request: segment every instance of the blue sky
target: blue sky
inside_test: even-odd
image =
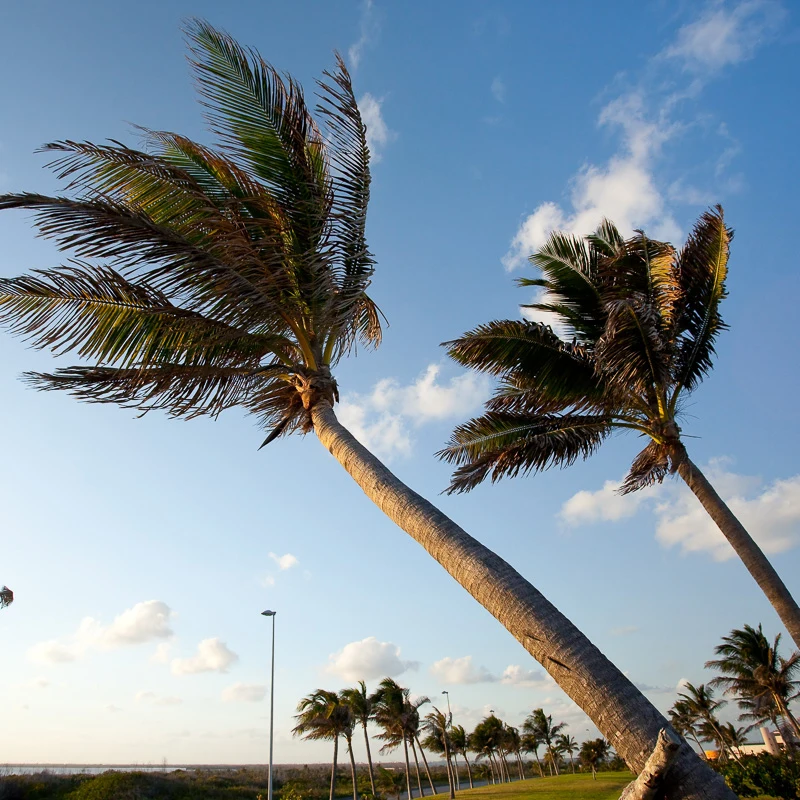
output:
[[[404,479],[520,570],[666,711],[681,680],[702,681],[715,644],[733,627],[762,622],[768,635],[781,631],[776,615],[690,496],[676,483],[621,499],[613,491],[641,444],[629,435],[613,439],[589,463],[477,489],[468,496],[443,497],[448,468],[433,458],[454,425],[478,410],[491,386],[448,363],[439,344],[488,319],[514,317],[534,295],[514,286],[514,277],[533,274],[524,260],[552,227],[587,233],[604,214],[622,226],[680,242],[704,207],[720,201],[736,232],[724,315],[732,329],[720,338],[716,368],[686,409],[687,446],[771,557],[792,591],[800,593],[800,521],[795,306],[800,288],[795,253],[800,115],[789,101],[798,86],[798,21],[791,4],[768,0],[705,3],[663,2],[567,3],[480,2],[110,3],[85,1],[68,7],[51,1],[0,6],[0,191],[58,191],[35,148],[54,139],[137,141],[131,122],[208,141],[184,56],[180,24],[189,14],[205,17],[311,87],[338,49],[347,58],[372,140],[375,167],[368,239],[379,263],[372,293],[391,323],[379,352],[359,354],[339,366],[340,417]],[[0,761],[260,762],[267,754],[269,623],[259,611],[277,608],[275,760],[283,763],[325,761],[329,748],[292,739],[289,732],[296,701],[317,687],[339,689],[364,676],[371,688],[385,673],[438,703],[449,689],[456,720],[469,729],[491,708],[513,725],[540,705],[580,741],[596,734],[593,727],[512,638],[411,540],[381,516],[313,437],[284,439],[263,450],[253,421],[234,411],[216,421],[177,422],[27,390],[17,378],[24,369],[51,368],[53,359],[4,334],[0,338],[0,406],[4,419],[0,490],[3,511],[0,580],[15,589],[17,601],[0,615],[4,676],[0,690]],[[35,234],[24,213],[0,215],[0,275],[60,264],[61,257]]]

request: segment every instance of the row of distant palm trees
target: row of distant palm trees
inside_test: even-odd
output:
[[[705,666],[721,673],[706,684],[695,685],[687,683],[669,713],[673,725],[683,736],[694,741],[704,755],[703,743],[712,743],[718,748],[721,758],[739,760],[739,746],[745,743],[747,732],[755,727],[770,723],[782,732],[784,739],[800,741],[800,726],[789,705],[800,693],[800,651],[785,659],[779,652],[780,634],[770,643],[759,624],[757,628],[746,625],[741,629],[733,629],[714,650],[718,658],[706,662]],[[728,703],[714,696],[715,688],[723,688],[723,693],[734,698],[741,712],[738,720],[750,723],[741,727],[719,721],[716,713]]]
[[[370,786],[373,797],[378,795],[368,725],[373,721],[381,731],[376,736],[382,743],[380,753],[392,752],[402,746],[405,766],[405,789],[412,797],[412,770],[419,796],[425,796],[420,760],[432,795],[437,792],[425,750],[445,760],[450,797],[461,787],[458,758],[463,760],[470,789],[476,772],[493,784],[512,781],[515,771],[521,780],[526,777],[521,753],[533,753],[541,776],[548,770],[551,775],[559,775],[562,756],[568,755],[571,769],[575,773],[574,754],[579,750],[576,740],[564,731],[566,723],[553,724],[552,717],[539,708],[534,710],[522,724],[522,731],[502,721],[492,712],[469,733],[460,725],[453,725],[451,715],[435,707],[423,717],[419,709],[431,702],[427,696],[411,698],[409,690],[387,676],[371,694],[362,679],[357,686],[336,692],[318,689],[299,701],[293,734],[309,740],[328,740],[333,742],[333,757],[330,784],[330,799],[334,798],[340,739],[344,738],[351,768],[354,800],[358,800],[358,784],[353,744],[358,728],[362,728],[366,749]],[[608,753],[607,744],[597,760],[586,759],[593,769]],[[470,751],[482,763],[475,769],[469,758]],[[540,760],[539,749],[543,747],[545,752]]]

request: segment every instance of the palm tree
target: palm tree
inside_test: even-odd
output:
[[[701,743],[701,732],[699,726],[699,721],[690,703],[682,700],[677,700],[668,713],[673,727],[679,734],[685,738],[691,738],[696,744],[703,758],[707,760],[705,749]]]
[[[539,708],[535,710],[528,716],[523,724],[523,730],[539,738],[540,741],[545,744],[550,759],[551,775],[554,768],[556,776],[559,774],[558,763],[557,759],[554,754],[553,745],[556,738],[566,726],[566,723],[553,724],[551,715],[545,715],[543,709]]]
[[[344,689],[340,694],[341,698],[350,706],[355,722],[362,724],[367,754],[370,784],[373,797],[377,796],[372,763],[369,737],[367,727],[372,716],[373,704],[373,696],[368,694],[365,682],[360,680],[357,688]]]
[[[333,740],[334,748],[331,776],[329,800],[334,800],[338,754],[338,742],[340,736],[345,736],[350,755],[353,784],[353,792],[354,800],[358,800],[356,772],[352,748],[353,716],[350,707],[334,692],[318,689],[300,701],[297,707],[297,724],[292,730],[292,734],[310,740]]]
[[[543,743],[539,735],[528,730],[523,726],[522,747],[526,752],[534,754],[537,764],[540,777],[544,777],[544,773],[542,765],[538,755],[538,749]]]
[[[14,595],[12,591],[7,586],[3,586],[0,589],[0,608],[4,608],[12,604],[14,599]]]
[[[496,775],[497,782],[502,783],[508,779],[500,754],[504,727],[502,721],[492,713],[477,725],[470,737],[470,747],[481,756],[486,757],[492,767],[493,783]]]
[[[432,739],[439,743],[444,754],[447,769],[449,789],[449,796],[452,800],[455,796],[455,778],[453,772],[451,760],[451,753],[448,730],[448,720],[447,715],[440,711],[437,707],[433,706],[433,710],[425,716],[425,723],[424,728]]]
[[[726,327],[718,308],[726,293],[727,264],[732,231],[725,224],[721,207],[703,214],[680,252],[670,244],[648,239],[642,231],[626,241],[613,224],[605,220],[594,234],[583,238],[555,232],[530,261],[542,270],[543,278],[519,280],[520,285],[543,287],[550,299],[529,307],[555,315],[566,334],[562,339],[546,324],[516,320],[489,322],[446,344],[449,354],[461,364],[498,377],[499,386],[484,415],[457,427],[441,457],[457,465],[449,492],[468,491],[482,481],[568,465],[595,452],[605,438],[618,429],[633,430],[650,441],[636,458],[620,490],[624,494],[658,482],[676,471],[706,509],[775,608],[794,641],[800,647],[800,608],[766,557],[688,455],[678,426],[684,401],[712,368],[716,337]]]
[[[507,724],[504,727],[504,731],[503,744],[508,753],[513,753],[515,757],[521,780],[525,780],[524,768],[520,752],[522,744],[520,735],[518,729]]]
[[[709,682],[711,686],[724,688],[725,694],[737,696],[748,702],[748,711],[761,700],[761,708],[774,706],[778,714],[790,724],[796,737],[800,740],[800,726],[789,708],[789,701],[797,695],[800,683],[797,677],[800,672],[800,652],[796,652],[786,660],[778,652],[781,636],[777,635],[771,645],[763,633],[761,623],[756,629],[746,624],[743,629],[733,629],[714,650],[719,658],[706,662],[705,666],[723,673]]]
[[[469,739],[463,726],[456,725],[451,727],[449,733],[454,755],[457,753],[461,755],[466,765],[470,789],[474,788],[471,768],[467,753],[469,749]]]
[[[401,774],[385,768],[379,764],[378,767],[378,779],[377,784],[382,794],[388,797],[395,797],[399,799],[403,789],[403,778]]]
[[[596,780],[596,775],[598,767],[604,762],[609,752],[609,743],[602,738],[586,741],[581,746],[579,757],[582,763],[590,767],[591,769],[593,780]]]
[[[573,737],[568,734],[559,734],[556,738],[555,748],[560,753],[565,753],[569,755],[570,759],[571,770],[574,775],[575,772],[575,767],[573,755],[578,749],[577,742],[574,737]]]
[[[716,712],[726,705],[726,701],[715,699],[711,688],[703,684],[695,686],[687,681],[684,685],[685,691],[678,694],[678,699],[683,702],[683,707],[688,716],[696,722],[700,736],[705,739],[713,739],[718,745],[720,752],[724,755],[728,752],[738,761],[738,757],[727,747],[725,738],[721,730],[721,724],[717,718]]]
[[[236,405],[255,415],[268,432],[264,444],[295,431],[312,431],[378,507],[421,545],[513,634],[608,736],[633,770],[641,769],[666,720],[633,684],[518,572],[394,476],[340,424],[333,409],[339,395],[333,368],[357,344],[377,346],[381,333],[379,312],[367,293],[375,265],[364,238],[370,179],[366,132],[343,61],[320,86],[319,127],[298,84],[202,21],[193,21],[187,29],[198,86],[220,145],[210,149],[177,134],[144,131],[145,149],[67,141],[47,145],[59,178],[68,180],[67,197],[22,193],[0,195],[0,209],[31,209],[41,233],[75,256],[70,265],[0,282],[0,320],[35,346],[61,353],[74,349],[85,364],[26,376],[35,388],[65,390],[88,402],[107,402],[145,410],[161,409],[174,417],[214,416]],[[670,769],[666,792],[708,797],[710,780],[719,798],[731,796],[714,774],[698,772],[688,748]]]

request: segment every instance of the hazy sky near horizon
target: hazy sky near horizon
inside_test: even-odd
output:
[[[342,421],[409,483],[522,572],[665,711],[681,680],[707,681],[703,664],[730,628],[761,622],[770,637],[783,630],[773,611],[692,497],[676,481],[622,499],[614,491],[642,442],[619,435],[587,463],[444,498],[449,469],[434,458],[453,426],[479,410],[491,384],[448,363],[439,344],[489,319],[517,317],[534,294],[514,286],[515,277],[534,274],[525,259],[554,227],[585,234],[605,215],[624,228],[680,242],[704,207],[721,202],[736,235],[716,368],[685,409],[686,446],[770,556],[791,590],[800,593],[800,480],[796,308],[800,290],[796,251],[798,164],[798,17],[792,4],[775,0],[716,2],[383,2],[212,3],[208,2],[38,2],[0,4],[0,191],[59,191],[37,146],[58,139],[138,142],[130,122],[210,141],[192,88],[180,27],[187,15],[204,17],[300,80],[309,92],[338,49],[347,59],[370,134],[374,168],[368,239],[378,263],[372,294],[390,321],[381,349],[349,359],[338,367]],[[440,705],[449,690],[455,721],[470,729],[491,709],[514,726],[539,705],[581,742],[597,731],[508,633],[417,545],[379,513],[312,436],[281,440],[258,452],[263,434],[237,410],[213,421],[179,422],[29,390],[17,378],[24,369],[50,369],[54,359],[3,333],[0,337],[0,407],[3,419],[1,581],[14,589],[17,601],[0,613],[0,762],[264,762],[267,754],[270,621],[260,611],[277,608],[275,761],[307,763],[327,760],[330,747],[290,737],[297,700],[319,686],[339,690],[363,677],[371,688],[386,674]],[[63,261],[20,212],[0,215],[0,275],[14,275]]]

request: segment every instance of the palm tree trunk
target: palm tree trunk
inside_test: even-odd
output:
[[[573,754],[571,751],[570,755],[570,759],[571,769],[572,774],[575,774],[575,763]]]
[[[542,778],[544,777],[544,774],[542,765],[538,755],[538,748],[532,752],[534,752],[534,753],[538,768],[541,779]]]
[[[353,787],[353,800],[358,800],[357,779],[357,774],[352,745],[352,737],[347,737],[347,743],[351,767],[351,772]]]
[[[377,794],[374,779],[373,767],[370,746],[366,720],[362,724],[363,727],[365,740],[370,782],[373,798],[377,796]]]
[[[442,730],[443,735],[442,737],[445,753],[445,759],[448,767],[449,789],[449,796],[450,800],[454,800],[455,796],[455,789],[454,776],[452,772],[451,765],[447,734],[446,730]]]
[[[678,473],[712,518],[774,608],[796,645],[800,648],[800,608],[771,564],[762,551],[727,505],[720,497],[701,471],[689,458],[684,446],[680,444],[674,448]]]
[[[512,778],[511,777],[508,763],[506,757],[505,753],[501,750],[499,752],[500,758],[502,762],[505,775],[506,782],[511,782]]]
[[[518,765],[520,774],[520,781],[525,779],[523,762],[519,751],[515,751],[515,755],[517,760]]]
[[[419,793],[419,797],[425,797],[424,792],[421,780],[421,776],[419,766],[419,762],[415,745],[413,737],[412,739],[411,737],[410,742],[415,765],[415,770],[417,782]]]
[[[417,744],[419,748],[419,751],[422,756],[424,766],[430,787],[433,794],[434,795],[438,794],[430,772],[429,766],[427,760],[424,750],[418,736],[416,736]]]
[[[451,754],[452,761],[453,767],[452,766],[455,783],[455,787],[456,791],[461,791],[460,781],[460,777],[457,760],[457,753],[454,748]]]
[[[549,744],[547,746],[550,757],[550,761],[553,769],[555,773],[555,775],[559,775],[558,762],[554,751]]]
[[[776,693],[773,693],[773,697],[778,707],[783,718],[788,721],[794,732],[799,742],[800,740],[800,725],[798,725],[798,721],[790,711],[783,698]]]
[[[334,739],[334,751],[331,775],[329,800],[334,800],[336,777],[336,772],[338,757],[338,735],[336,735]]]
[[[407,796],[408,800],[412,800],[413,797],[411,788],[410,775],[410,766],[408,750],[408,744],[404,735],[403,737],[403,741],[405,761],[406,771],[406,776]]]
[[[392,520],[427,550],[470,594],[501,622],[588,716],[634,772],[640,772],[657,742],[660,730],[670,724],[645,696],[561,613],[508,563],[477,541],[433,505],[407,487],[340,424],[328,400],[320,400],[311,411],[315,434],[367,495]],[[664,799],[707,800],[735,797],[722,778],[702,762],[685,742],[664,780]]]
[[[468,778],[470,789],[474,788],[473,783],[473,778],[471,768],[465,751],[461,753],[464,760],[467,768]]]

